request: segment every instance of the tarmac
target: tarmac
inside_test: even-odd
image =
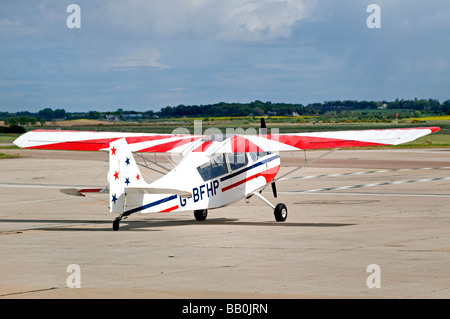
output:
[[[270,186],[262,194],[274,204],[281,202],[287,204],[288,218],[284,223],[276,223],[271,208],[258,198],[251,197],[248,204],[243,200],[226,207],[209,211],[206,222],[196,222],[192,212],[153,214],[136,214],[121,222],[120,231],[112,231],[113,216],[108,210],[108,196],[73,197],[60,193],[59,188],[75,186],[107,186],[108,153],[26,150],[2,150],[3,153],[22,154],[22,159],[0,159],[0,298],[10,299],[47,298],[179,298],[183,299],[208,298],[274,298],[278,299],[329,298],[443,298],[450,298],[450,149],[404,149],[360,150],[338,150],[291,175],[291,179],[277,181],[278,197],[274,199]],[[293,168],[322,155],[324,150],[282,155],[280,176]],[[149,171],[144,174],[147,182],[158,178],[159,173]],[[163,157],[157,156],[160,162],[168,161]]]

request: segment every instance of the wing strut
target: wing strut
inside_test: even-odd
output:
[[[298,170],[308,166],[309,165],[310,165],[322,158],[340,149],[340,147],[332,149],[331,150],[312,160],[308,162],[308,161],[303,165],[297,167],[288,172],[281,176],[274,179],[273,181],[281,180],[288,175],[289,175]]]
[[[164,175],[168,172],[171,170],[162,165],[156,162],[156,152],[155,155],[155,159],[154,161],[150,159],[143,156],[144,155],[140,153],[140,154],[135,153],[135,155],[137,155],[143,159],[144,163],[145,164],[137,163],[137,165],[138,165],[154,171],[163,175]],[[147,161],[167,171],[166,172],[166,173],[162,172],[161,171],[151,167],[150,166],[147,162]]]

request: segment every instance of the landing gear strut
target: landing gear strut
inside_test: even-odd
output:
[[[274,213],[275,219],[277,222],[284,222],[287,218],[287,208],[285,204],[281,203],[280,203],[275,206],[271,203],[264,197],[258,192],[257,191],[252,194],[255,195],[262,200],[267,204],[274,209]]]

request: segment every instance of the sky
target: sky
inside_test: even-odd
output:
[[[450,98],[450,2],[442,0],[230,0],[165,0],[161,1],[131,0],[72,0],[68,1],[58,0],[1,0],[0,5],[0,112],[37,111],[47,107],[55,109],[62,108],[69,112],[131,110],[139,111],[158,110],[165,106],[214,104],[220,102],[248,103],[256,100],[286,103],[311,103],[338,100],[383,100],[432,98],[443,102]],[[69,4],[78,4],[79,12],[71,8]],[[380,10],[371,10],[370,4],[376,4]],[[79,21],[79,28],[72,26]]]

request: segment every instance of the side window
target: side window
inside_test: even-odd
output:
[[[231,170],[233,171],[242,167],[246,166],[248,163],[248,159],[246,153],[230,153],[229,155],[228,153],[228,158]]]
[[[250,157],[252,160],[254,162],[258,160],[260,158],[271,154],[271,152],[252,152],[248,154],[250,155]]]
[[[228,169],[225,160],[225,154],[221,154],[216,157],[212,159],[208,162],[196,168],[204,181],[207,181],[227,173]]]

